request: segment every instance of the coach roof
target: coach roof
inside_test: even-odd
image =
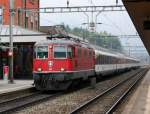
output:
[[[69,45],[76,45],[81,46],[86,48],[90,48],[92,47],[88,44],[90,43],[79,42],[81,41],[76,41],[68,39],[62,38],[53,38],[52,40],[48,40],[47,38],[47,40],[43,40],[39,42],[36,43],[35,46],[42,45],[40,46],[45,45],[54,44],[58,45],[56,44],[60,45],[58,44]]]

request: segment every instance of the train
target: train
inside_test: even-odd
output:
[[[71,86],[71,84],[80,80],[86,80],[91,78],[94,77],[98,78],[110,73],[115,72],[121,71],[126,69],[135,68],[139,67],[139,60],[138,60],[134,58],[128,57],[120,53],[115,52],[111,52],[107,50],[94,45],[92,45],[86,41],[78,39],[71,37],[48,37],[47,40],[42,41],[35,44],[34,49],[33,71],[33,77],[35,86],[37,90],[64,90]]]

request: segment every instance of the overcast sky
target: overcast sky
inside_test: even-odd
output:
[[[102,23],[104,24],[98,25],[97,32],[104,31],[106,31],[114,35],[134,35],[137,33],[135,28],[127,12],[125,11],[123,12],[103,12],[99,15],[97,20]],[[87,18],[84,13],[68,13],[66,14],[41,14],[40,19],[41,17],[41,25],[57,25],[63,23],[67,24],[72,27],[79,27],[86,28],[85,24],[84,26],[81,24],[87,22]],[[40,0],[40,7],[51,7],[66,6],[67,0]],[[69,0],[70,2],[70,6],[83,6],[92,5],[91,2],[91,0]],[[116,5],[115,0],[92,0],[94,5]],[[122,42],[123,45],[126,45],[127,43],[131,45],[143,45],[143,44],[140,39],[124,39]],[[119,4],[122,5],[122,4],[121,0],[119,0]],[[89,13],[88,14],[91,18],[91,13]],[[96,15],[96,14],[97,13],[93,14]]]
[[[111,33],[116,34],[122,35],[123,34],[135,34],[136,32],[136,31],[127,13],[125,12],[103,12],[99,15],[98,20],[98,22],[104,23],[100,25],[98,25],[97,31],[103,31],[105,30]],[[73,14],[42,14],[41,17],[41,25],[52,25],[59,24],[63,22],[66,24],[68,24],[73,27],[77,26],[80,27],[85,27],[87,26],[83,26],[82,23],[87,22],[87,18],[84,13],[75,13]],[[59,6],[66,6],[66,1],[68,0],[41,0],[40,5],[42,7],[50,7]],[[70,0],[70,6],[76,6],[91,5],[91,0]],[[93,4],[98,5],[115,5],[115,0],[93,0]],[[91,13],[89,13],[88,14],[91,18]],[[119,4],[122,4],[120,1]],[[96,14],[97,13],[93,14],[96,15]]]

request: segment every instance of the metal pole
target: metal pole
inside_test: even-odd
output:
[[[9,62],[9,82],[7,83],[14,83],[13,70],[13,22],[14,8],[14,0],[9,0],[9,14],[10,18],[9,16],[10,21],[9,19],[9,25],[10,39],[10,44],[9,55],[10,59],[9,60],[10,64]]]
[[[101,12],[102,11],[98,12],[96,15],[95,22],[95,32],[97,28],[97,22],[98,24],[97,19],[97,18]]]
[[[83,12],[87,17],[87,28],[89,31],[89,17],[87,13]]]

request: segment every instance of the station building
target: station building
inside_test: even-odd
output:
[[[13,21],[13,35],[14,51],[13,56],[14,54],[14,78],[17,79],[32,79],[32,63],[34,55],[33,48],[34,44],[39,41],[43,40],[46,38],[46,34],[38,31],[39,29],[39,14],[37,13],[27,12],[23,12],[20,10],[18,9],[24,9],[33,8],[38,10],[39,6],[39,0],[14,0],[14,8],[17,9],[14,14]],[[9,66],[9,59],[8,55],[9,47],[9,40],[10,42],[9,35],[9,0],[0,0],[0,79],[4,78],[3,77],[3,66]]]
[[[24,9],[33,8],[38,10],[39,6],[39,0],[14,0],[14,9],[16,9],[14,15],[14,25],[16,25],[20,26],[24,28],[35,30],[38,30],[39,28],[39,13],[27,12],[22,12],[21,9]],[[9,0],[0,0],[0,24],[5,25],[9,25]]]
[[[14,78],[17,79],[32,79],[32,68],[34,53],[34,45],[35,43],[46,39],[47,34],[41,32],[29,30],[18,26],[14,26],[13,29],[13,34],[14,52],[14,72]],[[9,45],[9,40],[10,42],[9,35],[9,26],[7,25],[1,25],[0,28],[0,79],[4,78],[3,77],[3,66],[9,66],[9,59],[8,54],[9,48],[7,48]]]

